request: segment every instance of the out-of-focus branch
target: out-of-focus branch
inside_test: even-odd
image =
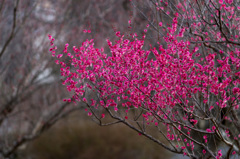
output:
[[[51,114],[47,117],[41,120],[39,120],[32,132],[31,134],[26,135],[22,137],[18,140],[14,142],[12,146],[11,146],[5,150],[3,149],[2,151],[0,148],[0,154],[6,158],[11,156],[18,148],[27,142],[28,142],[36,138],[53,125],[59,120],[68,115],[73,111],[62,112],[70,103],[63,103],[58,110],[53,113],[49,113]]]
[[[10,35],[3,46],[3,47],[0,53],[0,60],[5,51],[7,47],[13,38],[14,38],[15,34],[16,22],[17,12],[19,1],[20,0],[16,0],[16,5],[14,6],[13,13],[13,23]]]
[[[36,89],[29,91],[26,87],[26,90],[21,92],[21,95],[17,94],[15,95],[17,96],[12,97],[11,100],[10,100],[4,105],[3,106],[1,110],[0,111],[0,125],[1,125],[3,121],[7,118],[8,114],[9,114],[14,110],[16,102],[19,104],[28,99],[31,94],[32,94],[41,88],[44,85],[40,85],[37,87],[34,88]]]
[[[3,8],[5,1],[6,0],[2,0],[2,1],[0,5],[0,15],[1,17],[1,12]]]

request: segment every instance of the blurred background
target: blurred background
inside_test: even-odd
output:
[[[84,110],[84,105],[80,103],[73,105],[68,103],[64,103],[62,99],[70,97],[66,90],[61,84],[61,79],[58,66],[55,63],[49,52],[50,45],[47,34],[51,34],[55,38],[58,51],[62,51],[65,43],[69,43],[71,47],[80,45],[86,39],[95,39],[95,47],[102,47],[107,49],[106,38],[114,40],[115,36],[115,31],[120,31],[126,33],[130,31],[128,27],[128,20],[131,19],[133,23],[131,31],[141,33],[148,22],[145,17],[140,14],[138,10],[140,7],[142,12],[147,15],[151,10],[146,1],[137,1],[139,8],[134,7],[129,0],[26,0],[22,1],[18,0],[0,0],[0,158],[35,159],[87,159],[98,158],[125,159],[129,158],[148,159],[152,159],[167,158],[173,156],[158,145],[133,131],[123,125],[117,125],[106,127],[101,127],[94,123]],[[154,45],[156,38],[149,38],[148,41]],[[92,30],[88,33],[83,33],[84,30]]]

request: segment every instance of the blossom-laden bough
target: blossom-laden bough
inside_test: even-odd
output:
[[[116,31],[117,40],[113,42],[106,40],[111,53],[106,53],[103,48],[99,49],[94,47],[94,40],[87,40],[78,47],[74,46],[72,52],[68,51],[69,44],[66,44],[63,53],[56,53],[57,48],[54,44],[54,38],[49,34],[51,46],[50,50],[60,68],[62,78],[62,84],[66,86],[67,90],[73,93],[72,97],[63,100],[67,102],[82,102],[86,104],[88,113],[99,125],[106,125],[122,123],[172,152],[186,155],[193,158],[229,158],[240,153],[240,146],[239,141],[240,133],[239,110],[240,90],[239,86],[240,82],[240,47],[239,32],[240,28],[239,17],[240,12],[239,2],[228,0],[210,0],[190,1],[186,0],[174,1],[163,0],[159,1],[150,0],[152,11],[158,14],[153,22],[149,19],[149,23],[141,36],[134,33],[125,35],[120,32]],[[158,38],[158,47],[143,46],[151,29],[163,39]],[[109,116],[115,120],[105,124],[105,115]],[[139,9],[144,16],[148,18],[136,4],[133,0],[132,5]],[[170,26],[166,25],[170,18],[172,22]],[[154,54],[154,58],[149,58],[150,53]],[[164,17],[159,21],[158,15]],[[159,132],[160,138],[155,132]],[[131,19],[128,24],[131,26]]]

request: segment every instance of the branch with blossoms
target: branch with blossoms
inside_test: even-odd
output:
[[[152,10],[159,14],[163,12],[172,19],[171,26],[167,26],[163,17],[161,22],[157,21],[161,18],[157,15],[151,24],[153,31],[157,31],[159,35],[163,35],[162,40],[157,41],[159,47],[147,47],[143,44],[147,41],[147,36],[152,36],[150,25],[147,25],[141,37],[134,33],[127,35],[116,32],[117,40],[113,42],[106,40],[111,53],[106,53],[103,48],[99,49],[94,47],[94,40],[85,40],[80,47],[74,46],[72,52],[68,51],[69,44],[66,44],[63,53],[56,53],[57,48],[54,44],[54,38],[49,34],[51,46],[50,50],[60,68],[62,78],[62,84],[66,86],[67,90],[73,93],[72,97],[63,101],[76,103],[78,102],[85,103],[88,114],[100,125],[108,125],[122,123],[168,150],[175,153],[186,155],[193,158],[229,158],[240,153],[239,135],[240,131],[239,119],[240,81],[240,66],[239,29],[240,25],[237,17],[240,9],[233,1],[182,1],[182,3],[170,2],[166,0],[159,1],[149,0]],[[107,115],[113,119],[110,123],[105,123]],[[155,57],[150,59],[150,53]],[[137,7],[133,1],[134,6]]]

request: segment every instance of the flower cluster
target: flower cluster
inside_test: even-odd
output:
[[[118,40],[113,43],[109,39],[107,41],[111,54],[105,52],[103,48],[99,49],[94,47],[94,40],[87,40],[78,47],[74,46],[71,52],[68,49],[69,44],[66,44],[63,53],[56,55],[56,48],[53,44],[54,39],[49,35],[52,47],[50,50],[53,56],[57,58],[56,64],[60,65],[61,75],[63,78],[62,84],[66,86],[67,90],[74,93],[72,97],[63,101],[70,102],[85,102],[89,106],[96,109],[100,107],[107,109],[112,109],[116,112],[123,108],[126,113],[123,117],[117,119],[128,120],[129,118],[128,113],[131,108],[143,110],[141,115],[143,119],[149,123],[153,123],[157,127],[161,124],[168,128],[166,138],[170,141],[176,141],[175,148],[182,147],[178,150],[188,155],[189,146],[193,151],[195,143],[203,148],[203,154],[210,153],[213,157],[214,153],[207,147],[209,139],[207,135],[218,135],[226,144],[231,145],[223,136],[222,129],[219,125],[224,120],[232,121],[227,111],[224,115],[220,115],[225,108],[229,111],[239,110],[240,90],[240,48],[236,47],[230,51],[208,52],[210,53],[202,55],[200,45],[191,46],[191,42],[195,42],[204,39],[197,37],[189,39],[183,39],[185,32],[190,29],[183,26],[179,29],[179,15],[177,12],[172,22],[172,26],[167,28],[167,34],[164,38],[166,45],[159,44],[158,48],[151,47],[144,49],[145,34],[148,32],[149,24],[144,31],[144,36],[138,36],[135,32],[130,38],[119,32],[115,32]],[[96,92],[99,98],[86,99],[85,94],[86,90]],[[195,139],[192,132],[197,132],[202,133],[202,143]],[[198,123],[205,121],[210,123],[208,127],[203,129],[198,127]],[[198,29],[202,25],[195,23],[193,25],[196,29],[192,31],[194,35],[199,35]],[[218,33],[214,33],[216,40],[227,40]],[[235,133],[225,129],[228,138]],[[214,155],[218,158],[222,157],[221,149]],[[208,41],[209,33],[206,31],[204,40]],[[149,53],[154,54],[155,59],[149,59]],[[184,145],[178,145],[179,141],[183,141]],[[106,114],[101,114],[100,119],[104,118]],[[160,22],[158,24],[161,28],[164,23]],[[92,117],[92,111],[87,114]],[[225,6],[225,10],[232,9]],[[235,13],[226,13],[230,16]],[[230,0],[225,3],[232,4]],[[223,0],[218,2],[223,5]],[[139,134],[145,134],[142,130]],[[180,135],[176,135],[177,130]],[[237,137],[236,133],[233,137]],[[193,18],[196,17],[193,13]]]

